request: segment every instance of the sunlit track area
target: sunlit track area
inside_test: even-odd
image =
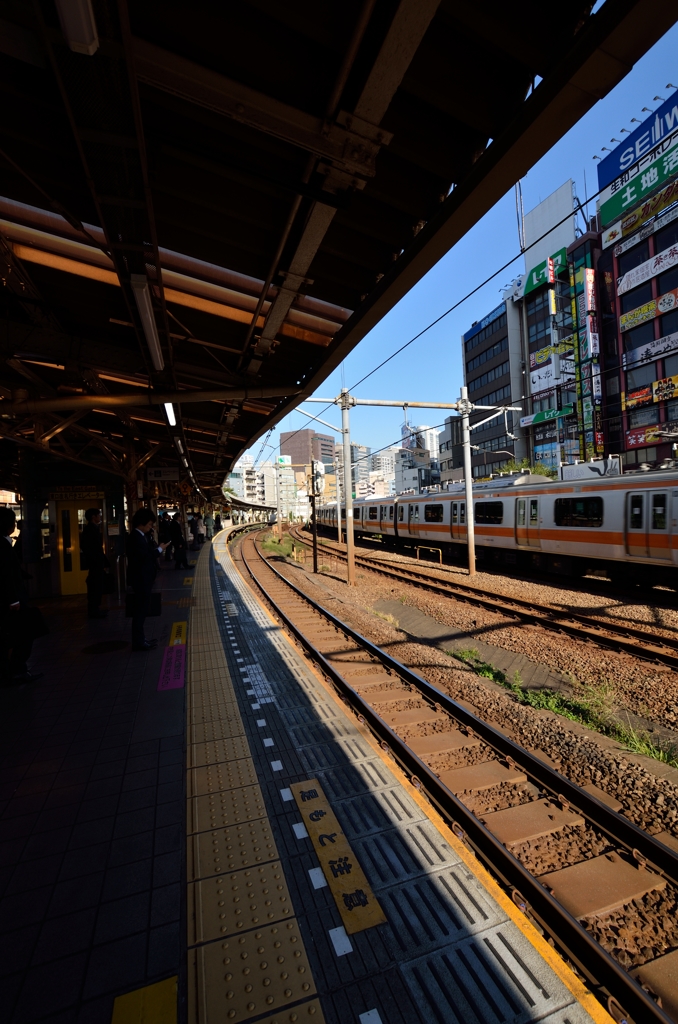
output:
[[[364,638],[290,582],[267,562],[252,535],[242,541],[240,555],[248,574],[272,608],[363,723],[450,824],[508,885],[518,905],[560,944],[566,931],[565,919],[577,928],[565,947],[585,975],[597,954],[609,969],[617,929],[622,935],[654,933],[659,951],[672,944],[671,929],[660,939],[655,911],[661,916],[672,904],[678,862],[673,847],[634,827],[622,813],[623,805],[595,784],[577,786],[554,768],[542,751],[525,749],[495,723],[489,723],[465,702],[456,702]],[[668,977],[670,962],[660,958],[630,972],[640,977]],[[619,958],[624,966],[634,967],[623,950]],[[672,1005],[667,981],[662,1003]],[[589,947],[593,935],[604,950]],[[634,890],[624,893],[624,875]],[[572,950],[580,940],[583,944],[577,956]],[[622,985],[629,976],[617,975]],[[654,1012],[649,1003],[643,1012]]]
[[[227,647],[237,653],[235,687],[245,694],[240,703],[252,750],[275,834],[283,830],[277,847],[291,859],[282,860],[305,945],[326,1019],[391,1020],[484,1019],[490,1012],[501,1019],[587,1020],[608,1018],[540,936],[540,930],[519,912],[506,893],[493,884],[453,829],[423,799],[421,786],[401,773],[363,720],[354,715],[270,618],[269,607],[249,588],[250,538],[242,550],[220,541],[215,550],[217,565],[216,595],[221,604]],[[341,842],[367,882],[366,897],[380,906],[380,916],[359,926],[341,906],[346,894],[355,891],[352,873],[334,879],[319,838],[331,833],[325,822],[332,819],[340,830],[333,843]],[[290,797],[309,781],[328,801],[326,813],[314,819],[312,807]],[[332,628],[335,651],[346,647],[343,637]],[[361,665],[355,659],[353,679]]]

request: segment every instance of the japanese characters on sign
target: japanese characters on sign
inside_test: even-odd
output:
[[[598,202],[600,222],[604,227],[610,225],[643,201],[666,181],[678,174],[678,131],[674,131],[672,135],[666,138],[619,176],[603,191]]]
[[[627,370],[644,363],[651,362],[663,356],[678,350],[678,331],[660,338],[656,339],[641,346],[623,353],[622,360],[623,369]]]
[[[666,270],[678,264],[678,245],[674,245],[651,258],[628,272],[618,279],[617,286],[618,295],[624,294],[639,285],[651,279]]]
[[[603,188],[617,178],[634,163],[649,152],[654,146],[671,133],[678,124],[678,91],[670,96],[658,107],[607,156],[598,163],[597,169],[599,190]]]
[[[672,221],[678,216],[678,209],[656,219],[659,213],[678,200],[678,179],[650,198],[640,206],[617,221],[602,233],[602,245],[604,249],[618,242],[615,252],[617,256],[630,247]],[[636,230],[642,225],[646,225],[640,231]],[[621,238],[626,241],[619,243]],[[645,224],[650,219],[651,223]]]
[[[626,433],[626,449],[635,448],[656,443],[659,439],[658,431],[661,429],[674,429],[678,428],[678,424],[663,424],[661,427],[658,425],[639,428]]]
[[[622,392],[621,399],[622,410],[643,406],[652,402],[652,385],[647,385],[628,394]]]
[[[295,800],[342,919],[347,934],[352,934],[386,922],[386,918],[356,857],[317,779],[292,784],[290,788]]]
[[[526,277],[523,293],[525,296],[542,285],[549,283],[549,274],[551,270],[555,281],[555,275],[560,273],[567,267],[566,248],[562,248],[551,257],[530,270]]]
[[[673,289],[665,294],[642,305],[620,316],[620,331],[625,332],[644,322],[654,319],[657,315],[661,315],[675,309],[678,304],[678,289]]]

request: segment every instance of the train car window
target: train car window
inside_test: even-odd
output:
[[[466,507],[464,502],[461,502],[459,508],[459,524],[465,524],[466,519],[466,515],[465,513]]]
[[[410,522],[419,522],[419,505],[409,505],[409,518]]]
[[[501,524],[503,521],[503,501],[492,501],[490,502],[478,502],[475,506],[475,522],[479,524]]]
[[[424,506],[424,518],[426,522],[434,522],[438,523],[443,522],[444,515],[443,514],[443,504],[428,505],[428,504]]]
[[[526,503],[524,499],[520,499],[522,500],[518,500],[517,506],[517,521],[516,525],[524,527],[526,524]]]
[[[643,495],[637,494],[630,496],[630,510],[629,525],[631,529],[643,529]]]
[[[394,506],[392,505],[390,506],[389,507],[389,515],[388,519],[392,521],[394,518]]]
[[[538,522],[538,499],[530,499],[530,508],[529,519],[530,525],[536,525]]]
[[[345,508],[342,508],[341,513],[341,519],[344,520],[345,520],[346,516],[346,512]]]
[[[456,502],[452,503],[451,521],[453,525],[458,523],[458,506]]]
[[[652,529],[658,530],[662,530],[666,529],[667,522],[666,513],[667,497],[665,493],[661,493],[652,495]]]
[[[601,527],[603,522],[603,499],[599,497],[591,497],[589,498],[574,498],[556,499],[554,506],[554,521],[556,525],[570,527]],[[532,510],[531,510],[530,518],[532,522]],[[641,522],[642,520],[642,506],[641,508]]]
[[[374,506],[369,508],[369,519],[372,520],[376,520],[378,517],[378,510],[376,506]]]
[[[400,505],[398,509],[398,521],[401,522],[404,520],[404,510],[405,512],[404,506]]]

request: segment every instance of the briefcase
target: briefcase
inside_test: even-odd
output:
[[[162,612],[161,597],[160,591],[151,593],[148,601],[146,615],[151,617],[156,616],[160,616]],[[125,616],[129,618],[134,615],[136,606],[137,597],[134,593],[126,595],[125,610]]]

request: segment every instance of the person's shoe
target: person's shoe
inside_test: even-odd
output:
[[[157,640],[153,639],[151,640],[147,640],[141,645],[131,647],[133,651],[149,651],[157,647]]]
[[[107,610],[102,609],[98,609],[95,611],[88,612],[88,618],[95,619],[101,619],[106,618],[107,614]]]

